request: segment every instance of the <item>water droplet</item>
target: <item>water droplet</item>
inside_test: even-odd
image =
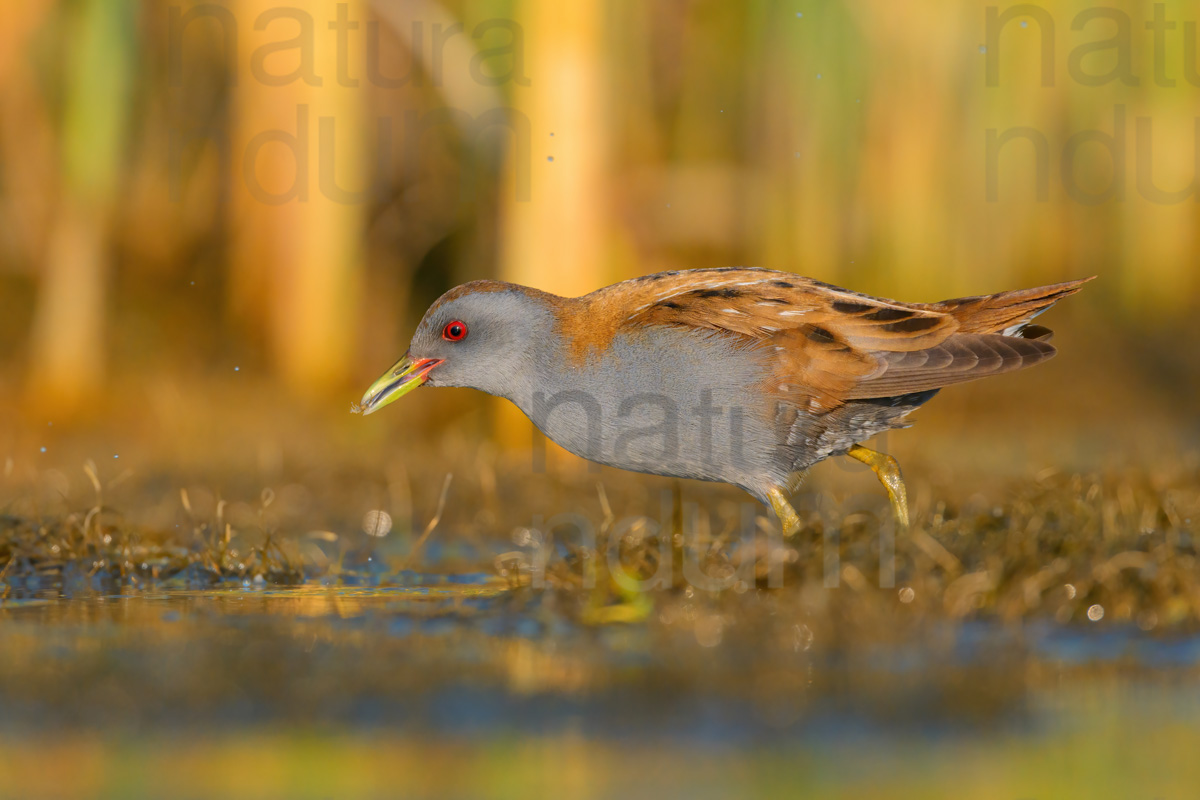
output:
[[[549,135],[550,137],[554,137],[555,136],[554,132],[550,132]]]
[[[552,156],[548,156],[547,159],[548,162],[552,162],[554,161],[554,157]]]
[[[236,372],[240,371],[240,367],[236,366],[234,368],[235,373]]]
[[[1023,28],[1027,28],[1028,26],[1028,21],[1026,20],[1022,20],[1019,25]]]
[[[802,18],[803,17],[803,13],[801,12],[796,12],[795,16],[798,18]]]
[[[818,81],[820,79],[822,79],[823,75],[820,73],[818,73],[816,77],[817,77]]]
[[[1094,604],[1088,608],[1087,613],[1088,619],[1094,622],[1101,620],[1104,617],[1105,611],[1102,605]]]
[[[393,521],[391,517],[386,511],[380,510],[371,510],[365,513],[362,522],[362,529],[368,535],[381,538],[387,535],[392,529]]]
[[[978,49],[981,54],[986,53],[987,49],[985,45],[980,45]]]
[[[47,452],[47,448],[43,446],[43,447],[40,448],[40,452],[42,453],[46,453]]]
[[[113,458],[115,459],[119,459],[119,455],[118,454],[114,454]]]

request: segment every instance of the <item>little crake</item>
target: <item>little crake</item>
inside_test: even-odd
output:
[[[367,391],[358,410],[370,414],[422,385],[471,387],[511,400],[551,439],[577,455],[607,465],[640,472],[730,483],[772,506],[788,535],[798,529],[798,519],[787,500],[809,467],[832,455],[848,455],[868,464],[882,480],[901,525],[908,520],[906,492],[894,459],[861,446],[861,442],[883,431],[906,426],[905,417],[944,386],[1028,367],[1054,356],[1049,330],[1030,321],[1057,301],[1077,291],[1085,280],[920,305],[867,296],[792,274],[761,269],[725,268],[660,273],[619,283],[578,298],[564,298],[527,287],[495,281],[476,281],[451,289],[427,310],[404,357]]]

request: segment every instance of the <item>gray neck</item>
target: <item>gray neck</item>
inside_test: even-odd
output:
[[[516,362],[504,371],[507,377],[500,391],[492,392],[511,401],[528,416],[532,417],[537,395],[560,391],[563,385],[571,381],[571,371],[563,372],[569,363],[566,346],[551,313],[547,312],[544,319],[540,317],[534,320],[528,337],[516,351]]]

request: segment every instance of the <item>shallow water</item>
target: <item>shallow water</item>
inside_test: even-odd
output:
[[[730,602],[701,597],[660,597],[645,624],[590,627],[571,621],[563,594],[513,590],[483,572],[452,577],[411,574],[402,586],[226,586],[66,593],[47,587],[14,591],[0,605],[0,767],[10,779],[0,796],[129,797],[511,796],[519,784],[568,797],[763,796],[801,790],[829,796],[1092,797],[1188,797],[1200,775],[1190,754],[1200,742],[1200,638],[1189,633],[1152,636],[1131,625],[1081,626],[1050,623],[916,623],[890,639],[854,625],[825,626],[787,604],[788,593],[752,590]]]

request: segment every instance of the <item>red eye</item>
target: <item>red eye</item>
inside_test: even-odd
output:
[[[461,321],[456,320],[448,323],[443,330],[443,338],[449,341],[459,341],[465,338],[467,334],[467,327],[465,323]]]

